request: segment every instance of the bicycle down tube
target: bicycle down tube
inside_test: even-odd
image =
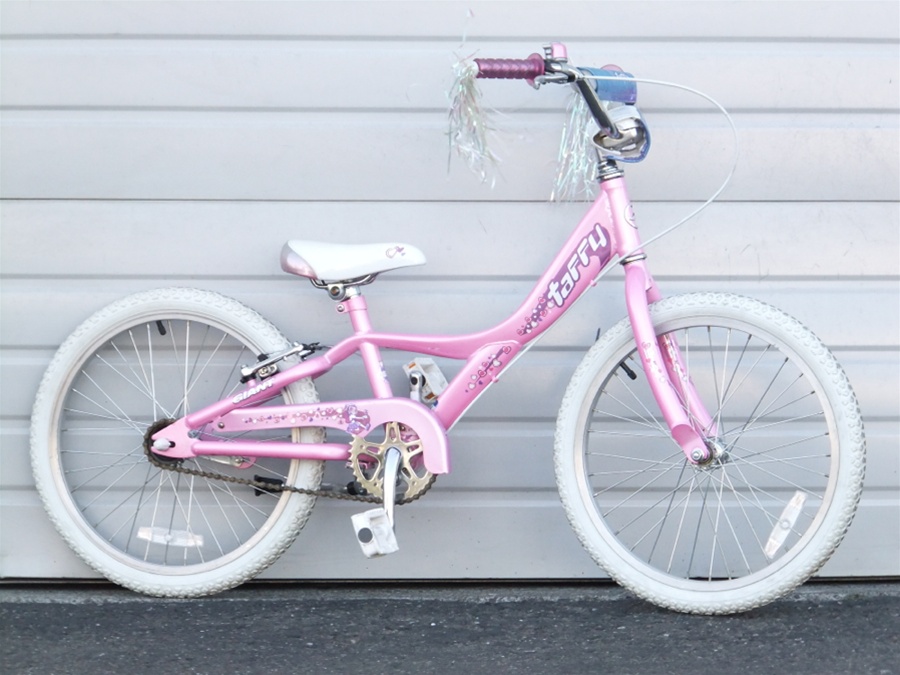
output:
[[[633,211],[621,174],[602,180],[599,195],[519,309],[499,325],[478,333],[459,335],[414,335],[376,332],[372,327],[363,295],[352,295],[339,303],[336,311],[349,315],[355,333],[323,353],[262,381],[251,380],[244,392],[190,414],[154,436],[175,444],[168,449],[160,448],[160,454],[175,458],[219,454],[339,460],[349,457],[348,444],[301,444],[234,440],[226,443],[191,437],[206,424],[214,424],[218,432],[238,432],[253,428],[288,428],[302,426],[326,426],[355,434],[394,419],[411,424],[425,439],[424,461],[429,471],[436,474],[450,471],[449,449],[444,434],[517,357],[563,315],[593,285],[614,259],[624,263],[626,279],[626,301],[645,372],[671,432],[687,457],[694,463],[708,459],[709,453],[698,429],[707,434],[714,429],[710,418],[684,373],[673,338],[668,338],[661,350],[649,316],[648,303],[660,298],[641,251]],[[358,351],[362,356],[375,398],[345,402],[267,407],[264,416],[253,416],[253,405],[266,400],[286,386],[305,377],[317,378]],[[393,398],[379,354],[383,348],[467,361],[429,412],[425,406],[406,398]]]

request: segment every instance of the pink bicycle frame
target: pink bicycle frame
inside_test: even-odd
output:
[[[711,453],[704,439],[715,435],[715,425],[689,381],[674,338],[657,338],[647,306],[661,296],[648,270],[621,173],[600,183],[599,195],[520,308],[499,325],[481,332],[463,335],[415,335],[375,332],[362,294],[351,295],[337,305],[337,311],[349,315],[354,333],[328,350],[261,381],[250,381],[244,392],[187,415],[153,436],[174,445],[158,453],[175,459],[201,455],[260,456],[328,460],[348,460],[350,443],[312,443],[260,442],[238,439],[223,442],[205,438],[201,430],[208,425],[218,433],[237,433],[260,428],[329,427],[357,436],[391,420],[412,427],[422,440],[425,467],[434,474],[449,473],[450,459],[446,433],[517,357],[564,314],[594,284],[614,259],[624,265],[626,304],[645,373],[671,434],[692,463],[708,460]],[[384,348],[466,361],[432,408],[407,398],[393,397],[379,353]],[[258,407],[288,385],[303,378],[318,378],[355,353],[361,354],[375,398],[362,400]]]

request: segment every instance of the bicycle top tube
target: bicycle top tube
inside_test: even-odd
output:
[[[434,413],[446,430],[452,427],[469,406],[498,379],[508,366],[564,315],[621,255],[640,246],[630,202],[621,175],[601,182],[599,194],[519,308],[498,325],[479,332],[453,335],[390,333],[374,330],[368,320],[366,301],[362,295],[354,295],[339,302],[338,311],[357,317],[355,333],[320,354],[260,382],[251,381],[245,391],[232,399],[222,401],[190,415],[189,426],[196,426],[214,419],[233,409],[261,402],[283,387],[305,377],[317,378],[357,352],[362,354],[376,398],[391,396],[377,350],[382,348],[467,361],[438,398]]]
[[[512,361],[530,346],[572,307],[575,303],[624,252],[640,251],[640,242],[631,205],[623,179],[620,175],[601,182],[599,194],[519,308],[497,326],[475,333],[449,335],[388,333],[371,330],[359,331],[332,347],[320,357],[326,370],[367,346],[371,346],[466,361],[463,367],[440,396],[435,413],[447,429],[451,427],[461,415],[501,374]],[[367,312],[364,297],[357,295],[342,301],[340,311],[358,313]],[[381,368],[367,362],[370,378]]]

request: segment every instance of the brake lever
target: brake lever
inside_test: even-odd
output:
[[[560,73],[555,73],[553,74],[546,74],[535,77],[533,81],[531,81],[532,86],[536,89],[545,84],[560,84],[569,83],[570,81],[567,75]]]

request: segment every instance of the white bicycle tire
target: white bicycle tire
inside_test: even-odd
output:
[[[624,507],[619,494],[602,506],[598,504],[641,474],[651,470],[646,464],[633,469],[600,470],[586,446],[611,447],[590,439],[602,433],[590,428],[589,417],[600,417],[598,399],[601,386],[618,387],[617,379],[632,380],[618,372],[625,356],[634,349],[634,338],[627,318],[613,327],[590,349],[569,382],[559,414],[555,438],[555,469],[561,500],[573,529],[589,554],[612,578],[641,597],[666,608],[689,613],[720,614],[749,610],[783,596],[811,576],[826,562],[841,541],[852,520],[861,493],[865,462],[865,439],[857,400],[843,371],[826,347],[806,327],[782,312],[757,301],[731,295],[710,293],[670,297],[651,306],[651,315],[658,333],[691,325],[724,324],[723,336],[743,328],[785,353],[792,368],[797,368],[797,377],[811,382],[817,392],[812,404],[820,407],[829,432],[827,457],[778,459],[787,473],[816,474],[801,463],[807,461],[829,467],[816,515],[802,515],[812,523],[802,536],[798,535],[790,551],[781,551],[776,530],[793,518],[786,528],[793,539],[799,516],[778,520],[788,509],[766,515],[777,522],[767,540],[757,534],[757,545],[777,556],[770,563],[766,552],[760,569],[755,572],[747,562],[747,573],[736,577],[714,576],[713,566],[728,567],[714,559],[735,545],[715,543],[721,529],[723,541],[729,534],[722,513],[744,511],[728,523],[736,539],[741,519],[751,528],[748,504],[758,503],[760,511],[769,510],[768,502],[777,503],[774,487],[748,495],[745,487],[733,499],[725,499],[730,479],[724,479],[730,470],[727,461],[708,471],[709,478],[681,472],[672,482],[672,496],[667,495],[658,477],[668,465],[660,460],[650,476],[642,475],[640,481],[664,494],[661,502],[647,501],[646,511],[638,512],[639,497],[626,497],[632,502]],[[666,507],[662,519],[667,521],[678,496],[687,491],[689,478],[691,489],[706,479],[706,491],[698,507],[692,505],[690,494],[676,505],[693,519],[696,510],[696,532],[712,530],[708,579],[702,580],[691,569],[696,553],[691,551],[683,579],[671,573],[675,562],[689,556],[678,549],[688,516],[682,515],[676,535],[671,528],[663,534],[666,523],[659,524],[659,511]],[[629,418],[639,419],[646,414],[634,403],[616,412],[619,404],[608,398],[611,411],[602,410],[604,418],[615,425]],[[752,457],[738,458],[737,453],[754,426],[749,423],[736,431],[734,458],[724,454],[743,473],[753,462]],[[652,423],[668,443],[668,463],[690,467],[659,421],[649,419],[648,412],[642,426]],[[657,511],[645,521],[660,532],[636,533],[625,543],[626,531],[653,509]],[[672,543],[672,550],[663,563],[650,562],[660,541]],[[719,499],[718,516],[712,518],[706,509],[711,493]],[[714,345],[710,336],[709,354],[728,357],[728,346]],[[756,347],[759,363],[768,358],[768,347]],[[791,478],[782,478],[788,491],[802,487]],[[773,445],[772,456],[787,452]],[[622,454],[629,445],[622,443],[616,449]],[[802,512],[806,502],[805,495],[798,500]],[[608,480],[609,488],[591,485]],[[774,414],[788,415],[770,404]],[[746,564],[748,554],[737,543]],[[762,465],[763,450],[754,454]],[[643,444],[646,439],[634,437],[634,444]],[[612,397],[625,396],[616,388]],[[777,475],[767,465],[762,471]],[[617,462],[636,461],[622,456]],[[723,393],[725,380],[724,368],[721,378]],[[798,418],[793,425],[808,424]],[[741,387],[752,377],[745,375]],[[650,402],[657,417],[655,400]],[[710,477],[718,471],[723,478]],[[788,395],[781,401],[787,408]],[[597,478],[603,472],[611,477]],[[734,373],[742,366],[739,360]]]
[[[104,476],[113,470],[106,469],[77,487],[85,462],[63,466],[69,459],[64,445],[76,438],[75,424],[61,430],[60,415],[126,418],[123,410],[98,399],[108,393],[80,395],[76,413],[65,407],[76,381],[92,387],[92,378],[106,377],[104,345],[111,345],[113,338],[134,325],[158,325],[163,336],[164,321],[172,318],[172,326],[184,330],[185,355],[189,340],[199,343],[199,324],[235,337],[201,347],[213,354],[206,362],[191,361],[192,375],[203,382],[185,390],[182,405],[213,376],[221,352],[249,347],[251,364],[259,353],[270,353],[287,347],[287,340],[270,322],[239,302],[213,292],[183,288],[167,288],[133,294],[101,309],[79,326],[57,351],[42,379],[33,408],[31,428],[31,458],[36,487],[53,524],[74,552],[95,570],[113,582],[150,596],[189,597],[216,593],[252,579],[278,559],[304,526],[316,501],[313,496],[284,492],[264,495],[265,507],[231,490],[204,486],[199,479],[172,477],[144,460],[147,474],[158,472],[149,488],[147,477],[140,497],[126,502],[138,518],[152,503],[143,492],[172,495],[169,519],[182,518],[189,523],[204,519],[213,536],[181,535],[182,560],[171,554],[151,559],[150,548],[174,548],[173,535],[162,526],[136,528],[147,543],[144,556],[128,552],[134,545],[118,532],[100,535],[104,522],[120,516],[112,505],[102,522],[93,523],[87,513],[114,491],[127,492],[117,486],[142,478],[115,479]],[[281,470],[285,484],[316,490],[322,478],[323,462],[293,459]],[[242,516],[248,524],[231,525],[236,543],[221,543],[212,528],[222,529],[214,509],[229,513],[245,509],[251,514]],[[285,389],[284,400],[298,403],[318,401],[313,382],[303,379]],[[150,356],[125,375],[130,380],[142,380],[149,366],[163,368],[162,349],[157,347],[156,365]],[[95,433],[97,448],[104,443],[101,433],[113,436],[127,427],[122,421],[101,420]],[[293,441],[320,441],[321,429],[292,430]],[[161,397],[164,382],[150,384],[149,374],[141,396]],[[222,553],[197,558],[191,549],[200,549],[214,543]],[[125,401],[132,386],[108,387]],[[127,462],[138,466],[141,460],[133,450]],[[85,494],[91,485],[92,497],[73,496],[80,488]],[[104,490],[92,485],[106,480],[112,484]],[[92,443],[78,439],[82,446],[93,452]],[[213,403],[214,399],[197,402],[197,406]],[[174,346],[177,337],[173,328],[170,338]],[[184,371],[188,372],[188,356],[184,356]],[[114,414],[98,413],[94,405]],[[180,345],[173,351],[178,359]],[[189,331],[196,324],[193,339]],[[129,362],[138,359],[128,353]]]

